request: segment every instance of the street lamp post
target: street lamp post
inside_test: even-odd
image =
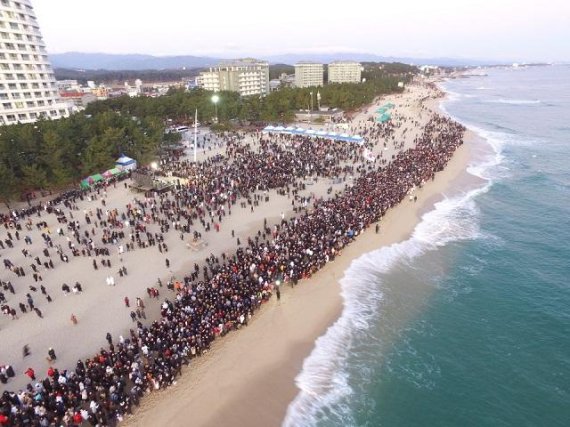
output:
[[[215,115],[216,123],[218,123],[218,119],[217,104],[219,102],[220,98],[217,94],[214,94],[211,99],[215,106]]]

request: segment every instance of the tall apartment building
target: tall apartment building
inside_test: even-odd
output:
[[[354,61],[336,61],[328,64],[328,83],[357,83],[361,82],[362,65],[358,62]]]
[[[323,86],[324,80],[324,69],[323,64],[312,62],[307,61],[305,62],[298,62],[295,66],[295,87],[302,87]]]
[[[269,66],[267,62],[249,58],[226,63],[222,63],[215,67],[210,67],[209,71],[200,73],[197,82],[198,86],[215,92],[222,91],[231,91],[238,92],[241,96],[260,95],[265,95],[269,93]]]
[[[54,74],[50,64],[37,20],[30,0],[0,0],[0,125],[19,123],[29,123],[37,120],[41,117],[55,119],[70,115],[66,104],[60,102]]]

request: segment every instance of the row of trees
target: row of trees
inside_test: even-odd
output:
[[[319,88],[285,88],[271,93],[264,97],[240,97],[236,92],[221,92],[217,110],[219,121],[237,120],[251,122],[291,122],[294,118],[294,110],[310,108],[312,91],[315,98],[317,90],[321,96],[321,104],[349,111],[370,103],[377,96],[401,90],[397,82],[410,80],[410,73],[393,74],[376,68],[365,72],[366,83],[342,84],[329,84]],[[120,112],[121,114],[138,117],[155,116],[164,120],[171,119],[177,122],[192,123],[195,109],[198,109],[199,122],[211,122],[215,114],[215,107],[211,100],[212,93],[201,89],[196,89],[190,92],[183,90],[171,90],[168,95],[158,98],[138,98],[120,97],[101,102],[90,104],[86,113],[95,115],[108,111]],[[313,102],[315,108],[317,103]]]
[[[108,111],[97,115],[75,114],[69,118],[56,121],[40,121],[33,124],[7,126],[0,128],[0,198],[5,202],[30,190],[41,189],[62,189],[90,174],[103,171],[113,166],[118,154],[123,152],[143,162],[152,161],[163,139],[164,126],[161,120],[151,116],[139,118],[134,118]]]
[[[192,123],[197,108],[200,122],[210,122],[215,115],[215,107],[211,100],[212,93],[199,89],[191,91],[172,90],[165,96],[154,98],[130,98],[126,96],[90,104],[84,112],[56,121],[40,121],[33,124],[19,124],[0,128],[0,198],[6,202],[30,190],[43,189],[61,189],[79,181],[83,177],[112,167],[117,156],[122,152],[144,164],[156,157],[162,144],[166,142],[165,127],[171,120],[177,123]],[[239,122],[259,123],[264,122],[288,122],[294,119],[294,110],[307,108],[310,103],[310,91],[316,92],[316,88],[286,88],[262,97],[240,97],[237,93],[223,92],[219,94],[218,115],[222,128],[227,128],[227,124]],[[376,96],[400,90],[397,82],[408,79],[409,75],[388,73],[376,68],[364,84],[333,84],[320,88],[321,104],[348,110],[356,109],[372,101]]]

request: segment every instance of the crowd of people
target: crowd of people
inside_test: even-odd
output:
[[[358,178],[345,191],[328,198],[316,198],[296,215],[269,226],[265,221],[263,229],[243,242],[238,241],[238,249],[231,255],[209,256],[201,270],[198,264],[170,289],[175,292],[160,305],[160,319],[144,325],[140,316],[133,317],[133,327],[126,338],[106,336],[108,345],[87,360],[78,360],[75,369],[56,369],[54,357],[46,378],[36,379],[35,371],[25,373],[31,378],[27,387],[19,392],[5,391],[0,399],[0,425],[27,426],[80,425],[84,422],[99,426],[113,425],[122,420],[145,393],[170,386],[181,373],[182,366],[207,351],[216,337],[246,326],[256,310],[286,282],[294,286],[301,280],[309,277],[338,255],[353,239],[381,218],[387,210],[402,201],[411,190],[434,178],[435,173],[443,169],[461,142],[465,128],[451,120],[434,114],[415,141],[415,146],[377,163],[359,163],[361,152],[341,143],[288,136],[274,137],[259,135],[259,147],[255,150],[235,137],[226,140],[226,155],[215,156],[199,164],[181,161],[163,164],[158,174],[175,176],[186,180],[170,193],[128,204],[124,211],[115,210],[84,212],[85,223],[96,222],[104,243],[95,244],[95,229],[81,231],[77,220],[55,207],[59,203],[71,207],[76,199],[85,195],[73,192],[50,206],[51,212],[64,217],[71,237],[67,248],[72,256],[108,256],[108,245],[119,245],[127,251],[154,246],[166,252],[163,235],[173,229],[183,237],[185,233],[197,233],[196,224],[200,223],[206,232],[217,227],[240,198],[253,210],[261,198],[256,193],[275,189],[296,195],[306,177],[337,177],[354,173]],[[42,211],[31,208],[29,212],[7,215],[1,219],[19,232],[23,223],[32,226],[28,220]],[[372,124],[370,133],[378,141],[394,134],[394,124]],[[148,297],[159,298],[159,289],[147,288]],[[152,233],[146,229],[149,224],[160,226],[160,232]],[[137,297],[136,308],[144,310],[144,305]],[[6,290],[14,286],[8,281],[2,283]],[[60,254],[67,255],[62,247],[54,247]],[[130,308],[130,301],[125,296],[124,305]],[[11,265],[11,270],[22,267]]]

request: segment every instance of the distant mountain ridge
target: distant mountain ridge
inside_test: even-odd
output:
[[[188,55],[182,56],[166,56],[162,57],[140,54],[117,54],[95,53],[68,52],[66,53],[48,55],[53,67],[62,68],[74,68],[94,70],[147,70],[158,69],[197,68],[212,66],[218,63],[220,59],[216,58],[193,56]]]
[[[228,59],[220,58],[188,55],[172,56],[157,56],[141,54],[117,54],[68,52],[66,53],[48,55],[54,68],[63,68],[97,70],[153,70],[189,68],[200,68],[217,65],[221,61]],[[498,61],[487,61],[450,58],[423,58],[401,57],[387,57],[364,53],[340,53],[315,54],[288,54],[267,56],[258,58],[269,61],[272,65],[278,63],[292,65],[299,61],[306,60],[328,63],[338,60],[354,60],[366,62],[401,62],[410,64],[423,65],[462,66],[468,65],[472,66],[497,65]]]

